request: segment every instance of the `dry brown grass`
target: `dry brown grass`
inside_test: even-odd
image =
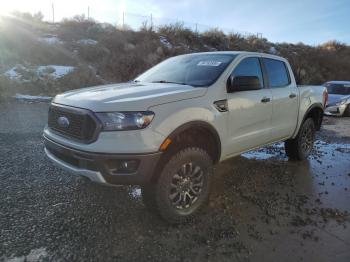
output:
[[[155,33],[147,24],[139,31],[119,29],[110,25],[97,23],[82,16],[78,16],[55,25],[44,23],[39,19],[20,16],[17,18],[9,18],[0,24],[0,74],[16,64],[42,65],[53,64],[79,66],[77,70],[61,79],[53,81],[38,81],[30,83],[16,83],[7,79],[4,76],[0,77],[0,93],[7,94],[17,90],[33,94],[54,94],[65,90],[108,82],[128,81],[155,64],[171,56],[192,52],[218,50],[240,50],[264,52],[270,52],[271,48],[276,49],[277,54],[287,58],[292,65],[298,84],[321,84],[326,81],[333,80],[350,80],[350,46],[334,41],[315,47],[302,44],[272,43],[266,39],[253,36],[245,37],[236,33],[226,34],[216,28],[203,33],[194,32],[180,23],[158,27]],[[65,42],[59,45],[49,45],[38,40],[41,35],[50,33],[56,35]],[[93,39],[97,41],[97,45],[80,45],[77,41],[81,39]],[[160,36],[164,37],[171,43],[172,48],[165,47],[160,41]],[[90,70],[92,65],[96,70]],[[96,77],[95,73],[102,77]]]

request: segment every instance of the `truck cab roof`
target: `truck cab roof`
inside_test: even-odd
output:
[[[211,51],[207,52],[199,52],[186,54],[180,55],[179,56],[199,55],[201,54],[206,55],[211,54],[215,55],[224,54],[239,56],[253,56],[262,57],[279,60],[283,61],[286,63],[288,63],[287,59],[283,58],[283,57],[267,53],[258,52],[240,51]]]

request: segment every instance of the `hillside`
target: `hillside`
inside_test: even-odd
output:
[[[350,46],[333,41],[317,46],[310,46],[302,44],[272,43],[266,39],[253,36],[245,37],[238,34],[225,34],[217,28],[203,33],[196,33],[186,28],[181,24],[165,25],[153,30],[146,25],[138,31],[133,31],[126,28],[120,29],[109,24],[101,23],[79,16],[54,24],[43,22],[40,14],[33,15],[18,13],[12,17],[0,17],[0,96],[7,97],[18,93],[36,95],[52,95],[66,90],[106,83],[127,81],[133,78],[146,69],[168,57],[179,54],[202,51],[223,50],[237,50],[254,51],[277,54],[287,58],[292,66],[299,84],[321,84],[329,80],[350,80]]]

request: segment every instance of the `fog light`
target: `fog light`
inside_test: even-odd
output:
[[[135,172],[137,170],[138,166],[138,161],[136,160],[122,160],[120,166],[120,172],[131,173],[131,172]]]
[[[133,173],[137,171],[139,165],[139,161],[137,160],[121,160],[111,159],[106,162],[106,164],[109,170],[112,174],[126,174]]]
[[[124,169],[128,169],[128,164],[129,162],[127,161],[123,161],[121,164],[122,168]]]

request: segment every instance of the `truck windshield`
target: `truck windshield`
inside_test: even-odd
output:
[[[326,87],[329,94],[346,95],[350,95],[350,83],[348,84],[326,84]]]
[[[214,83],[236,56],[233,54],[188,54],[170,58],[153,67],[135,79],[135,81],[165,83],[174,83],[194,86],[199,87],[209,86]]]

